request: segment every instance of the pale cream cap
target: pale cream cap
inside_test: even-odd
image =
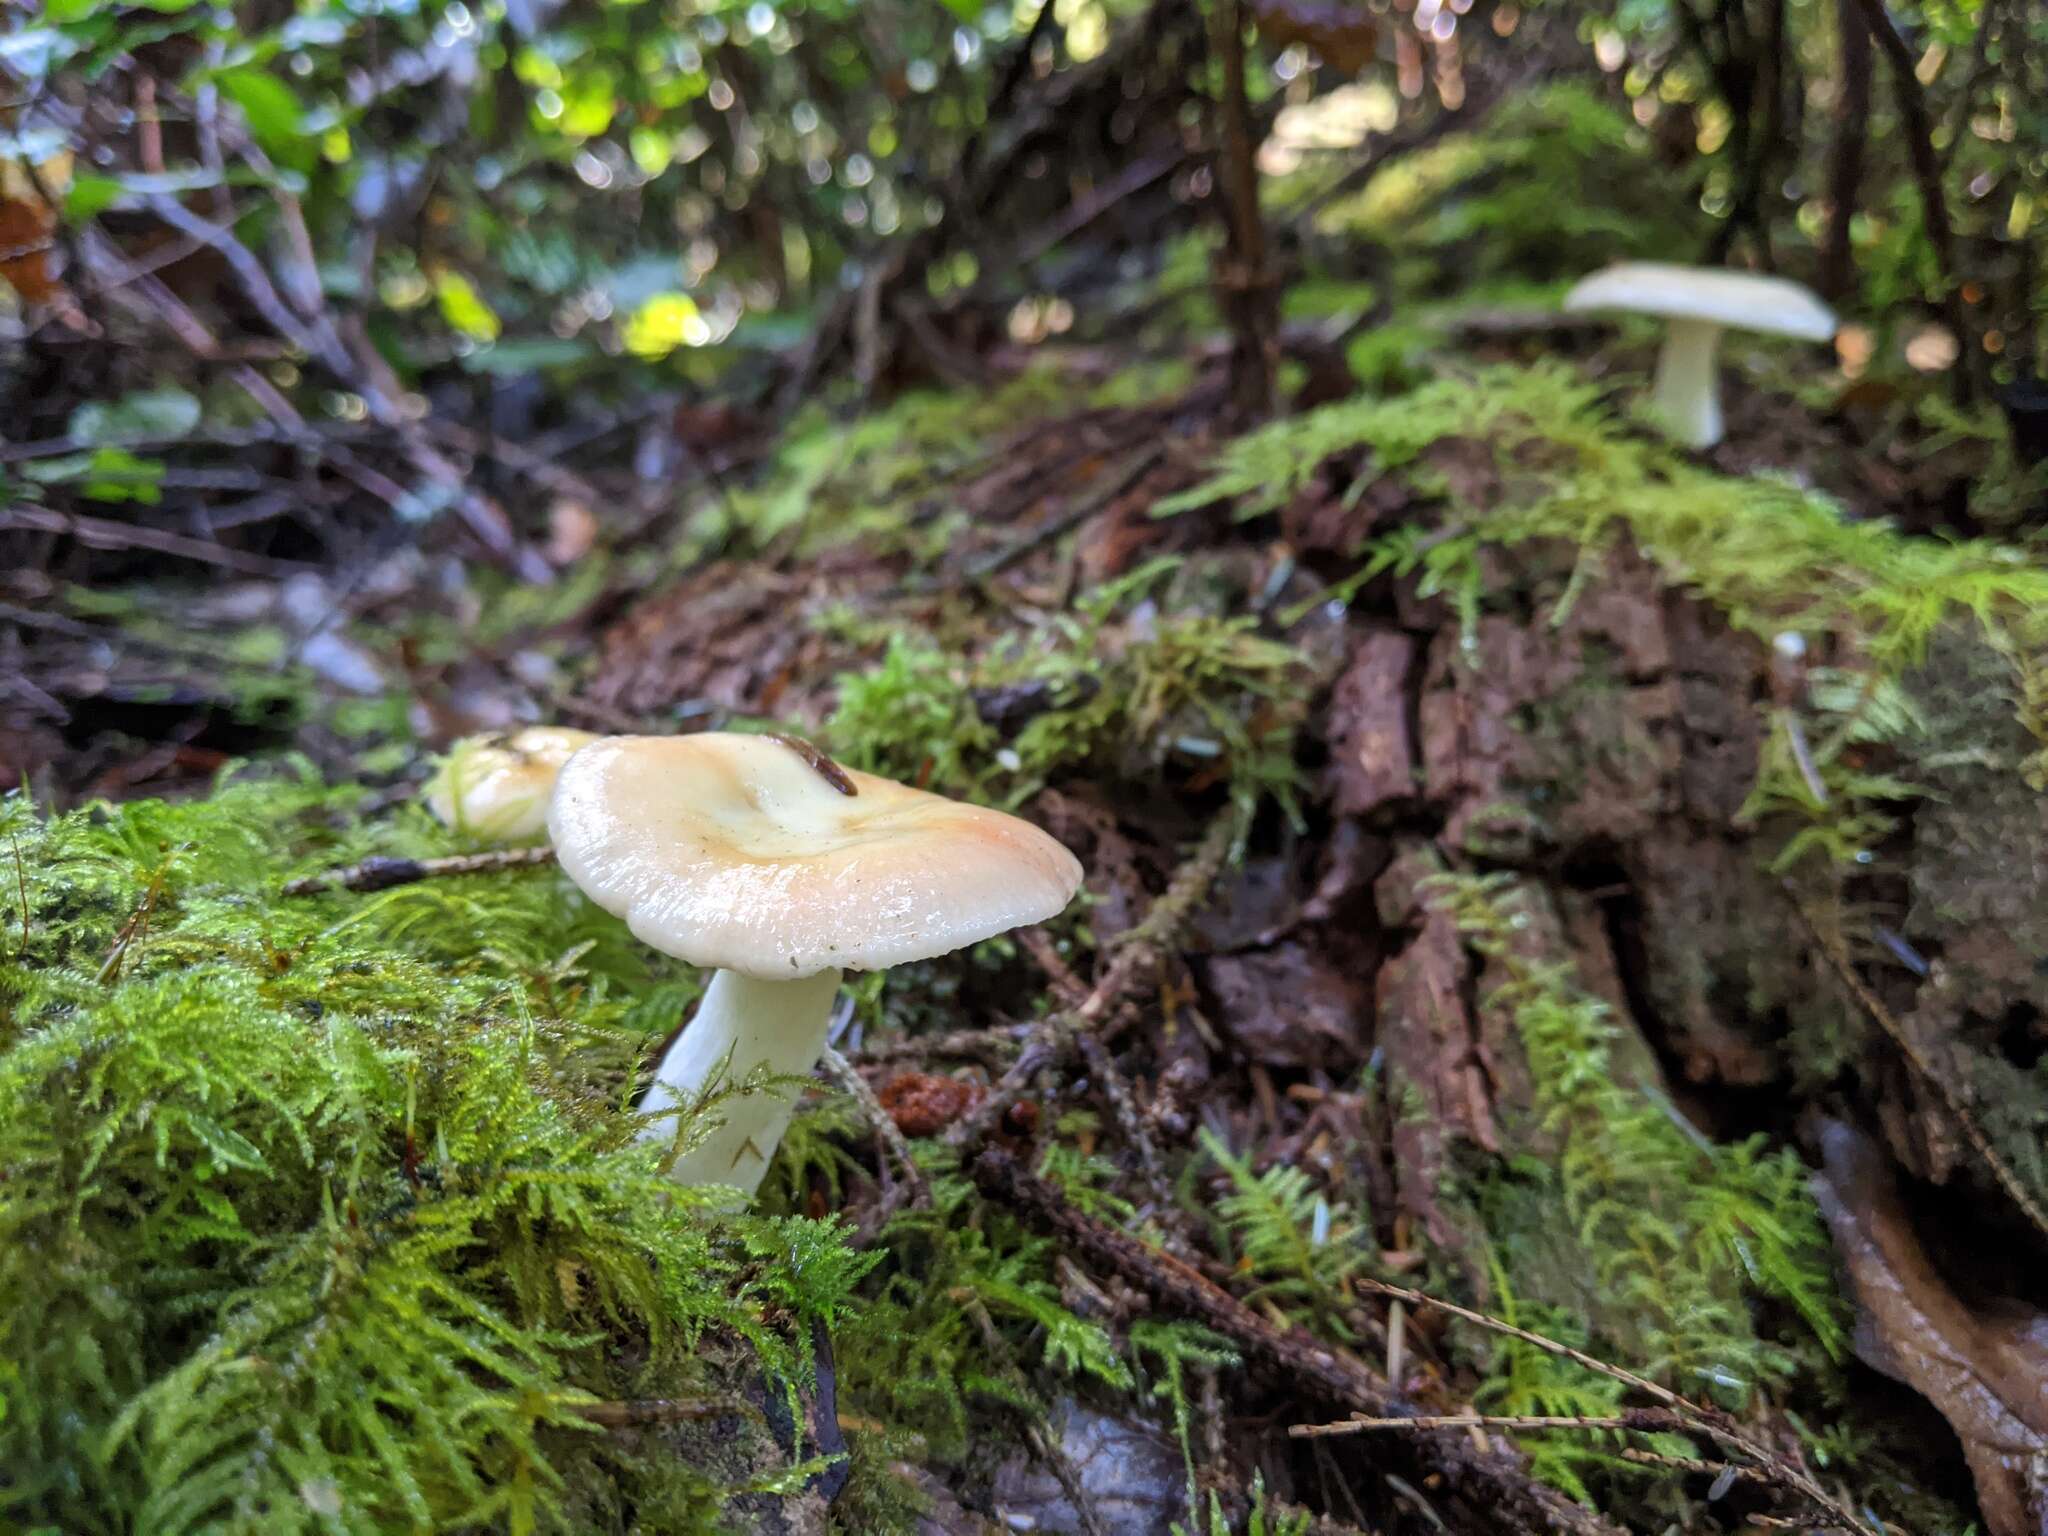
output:
[[[1822,341],[1835,334],[1837,319],[1810,289],[1786,279],[1715,268],[1640,262],[1617,264],[1582,280],[1567,293],[1563,307],[1570,311],[1623,311],[1674,319],[1702,321],[1731,328]]]
[[[456,744],[424,791],[431,812],[445,825],[490,840],[508,842],[533,841],[545,832],[547,800],[561,767],[576,751],[598,739],[593,733],[568,728],[528,727],[508,735],[471,736]]]
[[[795,748],[769,737],[707,732],[677,737],[607,737],[577,753],[562,770],[549,808],[548,824],[561,866],[595,903],[623,919],[642,942],[686,961],[766,979],[795,979],[830,969],[873,970],[946,953],[1061,912],[1081,885],[1082,866],[1057,840],[1019,818],[848,769],[843,775],[857,793],[847,795]]]

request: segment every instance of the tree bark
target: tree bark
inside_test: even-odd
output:
[[[1857,0],[1870,33],[1886,57],[1920,195],[1926,232],[1936,258],[1942,312],[1960,347],[1960,359],[1951,377],[1956,402],[1963,405],[1980,396],[1984,355],[1962,297],[1959,265],[1944,191],[1941,160],[1933,140],[1933,120],[1916,74],[1913,51],[1892,23],[1881,0]]]
[[[1215,176],[1227,236],[1216,272],[1220,303],[1233,334],[1230,371],[1233,401],[1241,415],[1255,421],[1273,414],[1279,352],[1277,307],[1259,205],[1251,116],[1247,95],[1243,16],[1239,0],[1214,0],[1211,16],[1213,45],[1222,69],[1222,92],[1218,107],[1220,154]]]

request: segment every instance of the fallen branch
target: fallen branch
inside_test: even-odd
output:
[[[1400,1398],[1385,1380],[1354,1358],[1330,1348],[1300,1328],[1280,1328],[1190,1266],[1080,1212],[1052,1185],[1032,1174],[1012,1154],[991,1145],[974,1160],[970,1170],[981,1192],[1014,1208],[1077,1253],[1147,1292],[1160,1304],[1188,1316],[1232,1340],[1248,1358],[1301,1391],[1376,1417],[1395,1417]],[[1476,1522],[1489,1531],[1564,1532],[1582,1536],[1614,1536],[1614,1525],[1531,1478],[1517,1457],[1505,1452],[1479,1449],[1467,1434],[1441,1430],[1418,1434],[1413,1443],[1426,1476],[1441,1477],[1445,1489],[1472,1506]]]
[[[1165,445],[1157,443],[1141,448],[1105,473],[1064,508],[1024,537],[972,563],[965,574],[969,581],[986,580],[1038,549],[1056,541],[1108,507],[1132,487],[1164,457]]]

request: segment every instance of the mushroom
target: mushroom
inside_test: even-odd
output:
[[[1611,310],[1665,317],[1669,323],[1657,366],[1652,402],[1676,439],[1698,450],[1717,444],[1723,433],[1715,358],[1722,329],[1730,327],[1809,340],[1826,340],[1834,334],[1837,318],[1809,289],[1785,279],[1718,269],[1655,263],[1621,263],[1581,280],[1567,295],[1563,306],[1569,311]]]
[[[1061,912],[1079,887],[1082,867],[1061,843],[1021,819],[840,767],[804,744],[772,737],[706,732],[679,737],[606,737],[578,752],[562,770],[549,807],[548,824],[561,867],[585,893],[653,948],[716,972],[694,1018],[664,1057],[645,1103],[648,1140],[674,1138],[674,1110],[765,1069],[778,1077],[807,1075],[821,1056],[842,970],[867,971],[946,953]],[[725,1121],[677,1158],[669,1173],[681,1184],[730,1186],[754,1194],[793,1113],[793,1092],[771,1087],[721,1104]]]
[[[466,738],[455,745],[423,792],[431,811],[445,825],[493,841],[508,843],[533,841],[544,833],[547,801],[561,767],[576,751],[598,739],[593,733],[560,727],[527,727],[509,735],[485,735]]]

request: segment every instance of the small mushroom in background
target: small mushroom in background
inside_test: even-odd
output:
[[[643,1107],[651,1116],[644,1137],[666,1143],[675,1133],[669,1110],[764,1069],[777,1076],[808,1075],[822,1054],[841,974],[935,957],[1060,913],[1081,884],[1081,865],[1058,841],[1021,819],[836,766],[805,745],[772,737],[706,732],[682,737],[607,737],[575,754],[559,774],[547,821],[561,867],[583,891],[652,948],[716,972],[694,1018],[663,1059]],[[746,1093],[717,1106],[724,1122],[678,1158],[669,1173],[685,1186],[720,1185],[755,1193],[794,1111],[792,1090]]]
[[[434,816],[449,828],[498,843],[530,842],[544,835],[547,803],[561,768],[576,751],[598,739],[593,733],[560,727],[527,727],[509,735],[493,734],[467,738],[455,744],[423,792]]]
[[[1722,330],[1732,328],[1818,341],[1830,339],[1837,327],[1836,317],[1810,290],[1789,280],[1725,270],[1656,263],[1622,263],[1583,279],[1568,292],[1563,305],[1567,311],[1615,311],[1664,317],[1669,323],[1657,364],[1653,394],[1654,406],[1676,440],[1698,450],[1713,446],[1723,435],[1716,356]]]

